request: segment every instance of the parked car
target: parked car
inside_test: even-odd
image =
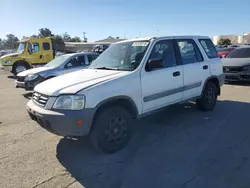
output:
[[[42,127],[55,134],[63,136],[84,136],[89,134],[95,146],[107,153],[113,153],[123,148],[129,141],[132,134],[133,124],[133,118],[141,118],[169,105],[180,103],[190,100],[196,100],[197,107],[204,111],[209,111],[214,109],[217,100],[217,96],[220,95],[220,87],[224,82],[224,76],[221,61],[213,44],[209,37],[195,36],[181,36],[179,37],[160,37],[135,39],[120,42],[113,44],[90,65],[89,69],[78,71],[43,82],[35,87],[33,98],[27,103],[27,111],[31,118],[39,123]],[[188,46],[189,50],[187,54],[187,48],[182,46]]]
[[[0,53],[0,57],[6,55],[7,53],[7,51],[5,50],[1,50]]]
[[[110,46],[108,45],[95,45],[92,50],[93,52],[101,54],[102,53]]]
[[[225,74],[225,77],[226,81],[250,81],[250,47],[239,47],[241,48],[237,48],[234,50],[223,59],[223,70]]]
[[[80,53],[68,54],[56,57],[56,58],[46,65],[42,67],[30,69],[22,72],[17,75],[16,87],[20,88],[24,88],[26,90],[33,90],[34,87],[38,84],[46,80],[50,79],[54,77],[68,73],[85,68],[88,68],[92,61],[96,59],[99,55],[100,54],[90,52]]]
[[[217,50],[218,52],[219,57],[222,58],[229,54],[231,51],[235,49],[236,48],[222,48]]]

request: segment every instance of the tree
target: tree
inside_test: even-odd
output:
[[[65,42],[69,42],[71,39],[70,35],[66,32],[62,34],[62,38]]]
[[[0,50],[4,49],[4,42],[0,37]]]
[[[8,39],[4,40],[4,48],[11,49],[15,49],[17,46],[17,44],[19,40],[15,35],[11,34],[7,34],[6,36],[7,38]]]
[[[39,30],[39,36],[42,37],[46,37],[53,36],[53,35],[50,29],[46,28],[42,28],[40,29]]]
[[[65,44],[63,38],[59,35],[55,35],[55,39],[53,41],[54,50],[59,51],[64,51],[65,49]]]
[[[34,34],[33,35],[28,38],[39,38],[39,36]]]
[[[76,37],[72,38],[71,39],[69,42],[81,42],[81,41],[80,37],[74,36]]]
[[[223,39],[225,38],[221,38],[218,43],[218,45],[231,45],[231,40],[227,38]]]
[[[30,37],[24,36],[23,35],[22,40],[28,39]]]

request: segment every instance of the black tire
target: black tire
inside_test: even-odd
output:
[[[212,82],[208,82],[205,87],[203,92],[201,98],[197,99],[196,102],[198,108],[203,111],[212,111],[214,108],[216,104],[217,100],[218,93],[218,89],[214,83]]]
[[[99,113],[92,126],[91,132],[90,134],[91,140],[95,147],[106,153],[113,153],[120,150],[125,147],[128,143],[131,137],[132,131],[132,119],[131,115],[127,112],[127,110],[123,108],[118,106],[114,106],[106,109]]]
[[[21,72],[23,72],[19,70],[19,67],[23,67],[24,68],[23,71],[26,70],[28,70],[30,67],[28,63],[26,62],[20,61],[22,62],[16,62],[13,67],[12,69],[12,73],[15,75],[16,75]]]

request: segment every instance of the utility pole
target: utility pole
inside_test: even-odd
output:
[[[86,32],[83,32],[83,41],[86,42],[86,38],[85,35],[86,37]]]

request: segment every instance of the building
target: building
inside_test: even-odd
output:
[[[126,39],[121,39],[118,37],[114,38],[110,36],[109,37],[101,40],[96,41],[96,43],[102,42],[103,43],[107,42],[108,43],[114,43],[125,40]]]
[[[227,35],[213,36],[212,39],[214,44],[217,45],[220,39],[225,39],[227,38],[231,40],[232,44],[250,44],[250,32],[246,32],[248,33],[244,33],[243,35]]]
[[[96,45],[101,44],[99,45],[104,44],[102,45],[106,44],[110,44],[125,40],[126,39],[121,39],[118,37],[115,38],[110,36],[104,39],[93,42],[65,42],[65,51],[70,52],[87,51],[92,51],[93,47]]]

